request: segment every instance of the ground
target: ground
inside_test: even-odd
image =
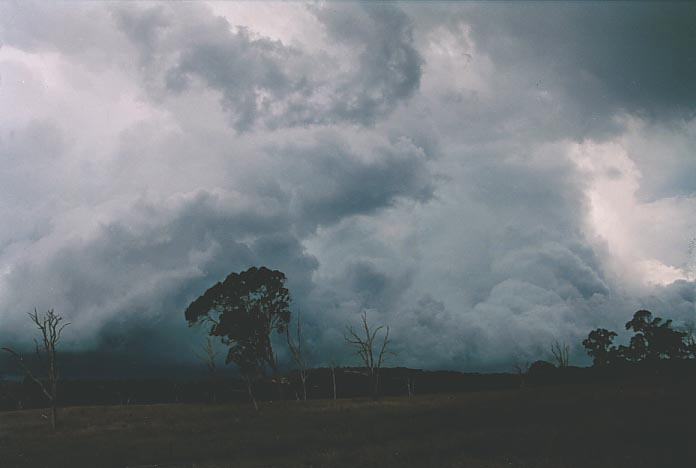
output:
[[[694,387],[686,384],[604,385],[542,387],[519,390],[394,398],[379,401],[363,400],[264,402],[258,415],[247,405],[164,405],[61,408],[59,430],[53,433],[39,410],[0,413],[0,468],[47,467],[84,468],[149,466],[201,468],[248,467],[530,467],[696,467]]]

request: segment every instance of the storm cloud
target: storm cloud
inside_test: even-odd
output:
[[[190,301],[231,272],[262,264],[286,272],[295,311],[302,311],[315,365],[353,360],[342,341],[343,329],[366,309],[372,321],[390,324],[397,354],[390,364],[432,368],[506,370],[516,361],[547,358],[551,341],[569,342],[574,364],[588,363],[578,343],[597,326],[619,330],[635,310],[645,307],[680,324],[696,319],[694,273],[689,265],[688,241],[696,236],[696,168],[693,150],[696,139],[696,8],[689,4],[548,4],[178,3],[7,3],[0,5],[0,237],[0,342],[22,347],[32,342],[25,312],[52,307],[72,322],[64,346],[74,354],[107,353],[131,367],[195,363],[191,348],[200,345],[205,330],[188,329],[182,313]]]

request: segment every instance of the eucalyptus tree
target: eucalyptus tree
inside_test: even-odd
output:
[[[253,267],[240,273],[231,273],[224,281],[216,283],[190,304],[184,313],[189,326],[200,324],[209,325],[209,335],[220,339],[228,348],[226,363],[233,363],[237,365],[243,378],[246,382],[249,395],[254,405],[258,409],[253,390],[253,383],[269,369],[277,376],[278,369],[277,358],[272,345],[272,333],[284,334],[287,329],[291,316],[289,307],[291,300],[289,290],[285,287],[286,277],[284,273],[264,267]]]

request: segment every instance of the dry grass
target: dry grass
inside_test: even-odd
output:
[[[0,413],[0,468],[44,467],[88,468],[144,466],[202,468],[241,467],[350,467],[367,466],[392,467],[613,467],[687,467],[696,457],[692,442],[696,433],[692,425],[696,411],[691,403],[694,389],[684,387],[625,389],[617,387],[578,386],[535,389],[524,391],[476,393],[419,397],[413,400],[391,398],[378,402],[358,400],[263,403],[260,415],[245,405],[160,405],[117,407],[75,407],[61,410],[60,429],[53,434],[39,411]]]

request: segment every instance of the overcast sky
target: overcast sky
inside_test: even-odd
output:
[[[646,307],[679,323],[696,319],[693,261],[690,265],[689,243],[696,233],[696,4],[553,3],[513,4],[190,3],[0,2],[0,342],[20,346],[32,341],[26,312],[52,307],[73,323],[64,334],[64,349],[80,353],[107,353],[135,366],[134,354],[153,364],[189,364],[205,330],[187,328],[183,312],[190,301],[231,272],[262,265],[286,272],[295,310],[302,310],[316,366],[338,358],[344,365],[356,362],[342,342],[342,330],[366,309],[372,322],[391,324],[396,354],[390,365],[468,370],[509,370],[513,362],[548,358],[549,343],[559,339],[572,345],[572,364],[588,364],[579,342],[598,325],[619,331],[635,310]]]

